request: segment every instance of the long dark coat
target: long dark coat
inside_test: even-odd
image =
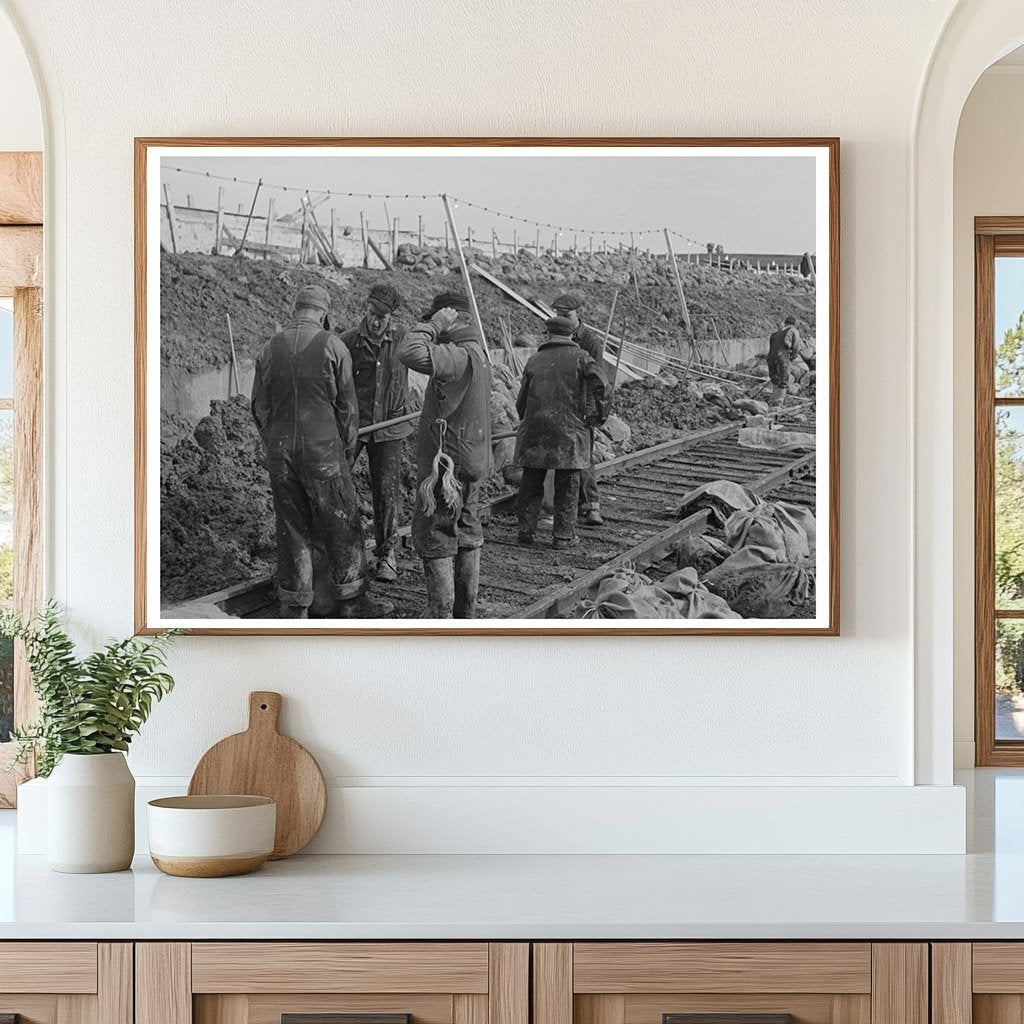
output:
[[[521,420],[516,443],[515,466],[551,469],[585,469],[591,464],[591,427],[603,421],[606,416],[605,381],[595,360],[570,337],[551,336],[527,362],[517,402],[517,409]]]

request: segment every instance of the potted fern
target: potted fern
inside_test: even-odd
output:
[[[82,658],[77,656],[56,604],[50,602],[37,618],[25,624],[13,611],[0,612],[0,635],[22,641],[40,707],[39,720],[12,733],[17,752],[13,765],[35,758],[38,776],[47,777],[47,859],[52,870],[77,873],[119,871],[129,867],[134,853],[134,779],[123,756],[133,736],[149,717],[154,703],[171,691],[174,679],[162,670],[173,630],[151,638],[134,637],[112,643]]]

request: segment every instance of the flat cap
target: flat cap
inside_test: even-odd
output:
[[[316,285],[306,285],[299,289],[295,299],[295,307],[315,308],[325,312],[329,310],[331,303],[330,295],[323,287]]]
[[[383,314],[391,313],[401,305],[401,297],[398,291],[393,286],[386,284],[378,284],[371,289],[367,302],[379,312]]]
[[[571,337],[575,329],[572,323],[568,318],[558,316],[547,319],[546,323],[546,328],[549,335]]]
[[[564,311],[572,311],[582,308],[584,304],[583,298],[580,294],[573,292],[567,292],[559,295],[553,301],[552,306],[555,310]]]

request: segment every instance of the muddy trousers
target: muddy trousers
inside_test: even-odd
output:
[[[317,542],[322,543],[327,555],[330,594],[337,600],[353,600],[366,591],[366,556],[356,497],[347,465],[338,474],[322,478],[301,470],[300,466],[288,460],[276,466],[270,477],[276,515],[277,583],[279,600],[285,605],[308,609],[314,598],[313,569],[313,549]]]
[[[453,618],[462,619],[475,617],[479,583],[481,547],[473,548],[460,548],[454,558],[448,557],[423,559],[428,602],[427,618]]]
[[[553,537],[560,540],[572,540],[576,535],[581,469],[556,469],[554,483],[554,518]],[[536,531],[543,501],[544,483],[548,469],[527,467],[523,469],[518,498],[519,532],[533,537]]]
[[[590,427],[590,446],[591,452],[590,465],[580,471],[580,482],[578,504],[579,512],[583,514],[590,511],[600,511],[600,501],[596,474],[594,468],[594,428]]]
[[[399,500],[401,463],[404,438],[380,441],[360,440],[356,449],[355,460],[365,447],[367,454],[374,522],[375,550],[378,557],[383,557],[394,550],[397,545],[397,512]]]

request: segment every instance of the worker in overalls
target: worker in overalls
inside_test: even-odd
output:
[[[276,518],[277,565],[276,578],[282,619],[307,619],[314,596],[313,551],[321,543],[327,554],[330,594],[336,604],[328,618],[380,618],[392,614],[393,606],[367,597],[366,556],[357,500],[349,470],[356,448],[359,414],[348,349],[330,329],[326,319],[331,299],[324,288],[314,285],[301,288],[296,297],[293,319],[266,344],[256,360],[251,409],[265,447]]]
[[[427,590],[428,618],[474,618],[479,587],[481,548],[484,540],[480,512],[480,488],[492,468],[490,399],[491,373],[481,336],[471,321],[471,305],[466,293],[451,290],[437,295],[423,321],[412,327],[398,344],[397,357],[407,368],[429,375],[416,440],[417,488],[411,531],[413,547],[422,559]]]

